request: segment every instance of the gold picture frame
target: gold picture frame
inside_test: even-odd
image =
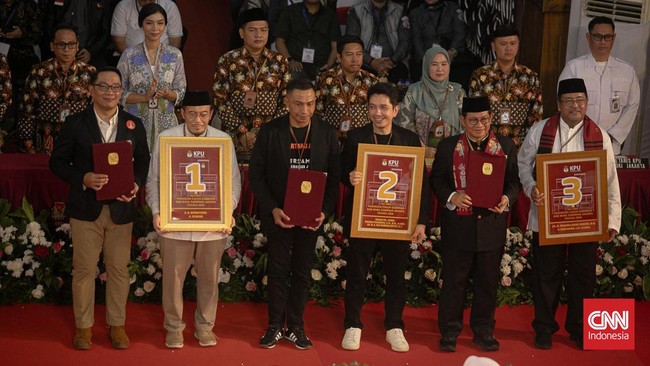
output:
[[[545,195],[542,206],[538,208],[539,244],[543,245],[566,244],[599,241],[606,241],[609,237],[608,230],[607,157],[605,150],[594,150],[590,151],[546,154],[538,154],[536,160],[536,171],[538,190]]]
[[[359,144],[358,149],[356,169],[362,173],[362,181],[354,188],[354,195],[351,228],[351,237],[410,241],[411,236],[418,222],[419,217],[422,182],[424,169],[425,149],[420,147],[368,144]]]
[[[232,139],[222,137],[189,137],[161,136],[159,141],[160,151],[160,207],[161,227],[162,231],[215,231],[223,229],[230,229],[232,222],[232,174],[231,170],[232,162]]]

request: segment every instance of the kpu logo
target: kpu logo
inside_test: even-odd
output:
[[[635,341],[635,324],[634,299],[584,299],[584,349],[593,350],[633,350]]]

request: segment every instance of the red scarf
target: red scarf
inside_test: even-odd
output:
[[[466,179],[466,171],[469,159],[469,154],[471,150],[466,133],[462,133],[459,138],[453,153],[453,172],[455,183],[455,187],[457,191],[463,191],[467,188]],[[505,156],[502,148],[494,133],[490,130],[488,137],[487,145],[484,151],[486,153],[495,156]],[[472,207],[464,209],[457,207],[456,210],[457,215],[464,216],[468,216],[473,214]]]
[[[603,150],[603,142],[601,130],[593,120],[586,116],[585,115],[583,125],[583,130],[584,150]],[[560,115],[556,114],[548,119],[543,128],[537,152],[538,154],[551,153],[555,141],[555,137],[559,126]]]

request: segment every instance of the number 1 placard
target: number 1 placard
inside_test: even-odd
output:
[[[542,206],[538,207],[539,223],[539,237],[540,245],[562,244],[601,241],[606,241],[608,237],[608,207],[606,157],[606,150],[593,150],[595,151],[544,154],[538,154],[536,160],[536,169],[538,190],[545,195]]]
[[[355,187],[351,232],[351,237],[399,240],[409,240],[419,218],[420,201],[424,159],[424,148],[399,146],[368,144],[358,144],[357,170],[362,172],[362,182]]]
[[[214,231],[230,227],[232,218],[231,179],[232,140],[228,138],[202,137],[182,137],[160,136],[160,204],[161,228],[165,231]]]

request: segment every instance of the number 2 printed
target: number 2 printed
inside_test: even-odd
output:
[[[396,185],[398,181],[398,177],[396,173],[392,171],[380,171],[379,174],[379,178],[386,181],[380,185],[377,191],[377,199],[381,200],[385,200],[392,201],[396,199],[396,193],[391,191]]]

